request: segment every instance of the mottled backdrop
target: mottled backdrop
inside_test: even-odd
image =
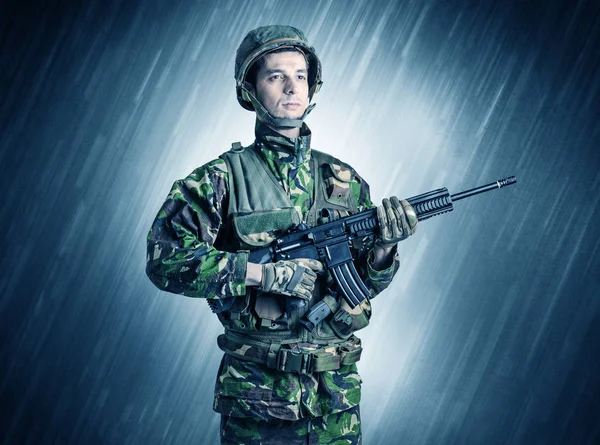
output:
[[[172,182],[227,149],[232,141],[252,142],[253,115],[239,108],[234,95],[233,64],[235,49],[247,31],[262,24],[293,24],[306,32],[323,60],[324,86],[308,122],[314,133],[314,146],[347,160],[369,181],[375,200],[393,194],[405,197],[443,186],[455,192],[515,174],[519,184],[457,203],[454,212],[422,223],[416,235],[401,245],[402,269],[392,287],[374,301],[374,319],[362,335],[367,350],[358,366],[364,379],[362,408],[365,444],[588,444],[600,442],[600,98],[600,2],[554,1],[527,2],[485,1],[144,1],[84,1],[1,5],[0,112],[1,225],[0,284],[0,443],[130,443],[217,444],[218,416],[212,412],[212,391],[220,355],[215,340],[221,327],[202,300],[163,293],[154,288],[144,274],[146,233]]]

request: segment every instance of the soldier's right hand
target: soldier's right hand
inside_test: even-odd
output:
[[[311,259],[296,259],[292,260],[284,260],[274,263],[263,264],[261,285],[258,288],[264,291],[269,292],[306,299],[311,297],[317,277],[316,272],[323,270],[323,265],[319,261]]]

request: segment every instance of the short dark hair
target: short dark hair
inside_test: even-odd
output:
[[[256,85],[257,75],[260,70],[264,65],[264,56],[268,54],[282,53],[287,52],[298,52],[302,54],[306,62],[307,72],[309,67],[309,61],[307,55],[302,51],[298,48],[294,47],[283,47],[269,52],[262,56],[252,64],[248,70],[245,80],[248,82],[256,89]]]

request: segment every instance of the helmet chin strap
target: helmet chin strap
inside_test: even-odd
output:
[[[277,118],[271,115],[266,109],[250,91],[244,87],[242,89],[242,95],[251,102],[257,114],[263,122],[275,129],[285,129],[300,128],[302,125],[305,118],[317,104],[310,104],[306,109],[302,116],[298,118]]]

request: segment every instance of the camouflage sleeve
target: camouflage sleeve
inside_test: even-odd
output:
[[[197,169],[185,179],[176,181],[153,223],[147,238],[147,274],[153,283],[162,290],[192,297],[221,298],[244,295],[246,291],[245,282],[248,252],[243,251],[235,253],[219,251],[213,245],[228,210],[222,206],[227,200],[227,169],[224,160],[218,159]]]
[[[382,270],[376,270],[372,267],[373,255],[372,247],[366,254],[361,256],[357,266],[358,271],[365,284],[370,291],[372,296],[379,294],[388,287],[399,268],[399,260],[395,246],[393,252],[393,258],[390,266]],[[369,185],[356,173],[356,181],[351,184],[352,192],[356,200],[359,212],[372,208],[376,207],[371,201]]]

